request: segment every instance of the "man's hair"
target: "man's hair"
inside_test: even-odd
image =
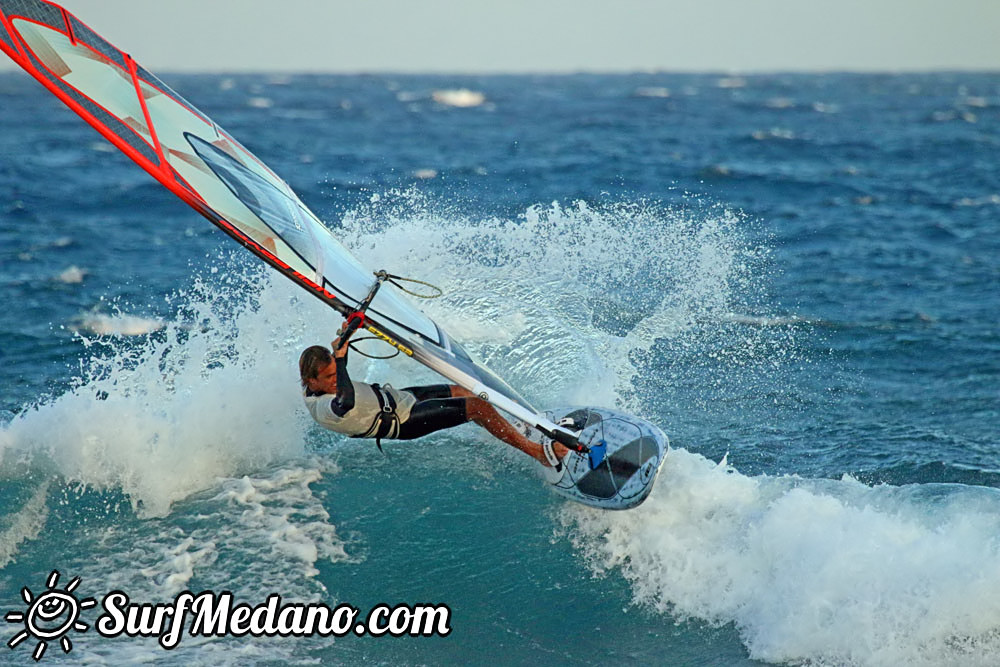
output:
[[[305,349],[300,356],[299,363],[301,386],[306,386],[307,380],[317,378],[320,368],[327,366],[333,359],[331,351],[324,346],[314,345]]]

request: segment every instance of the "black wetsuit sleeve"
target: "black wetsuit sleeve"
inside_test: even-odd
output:
[[[331,402],[331,409],[338,417],[342,417],[355,407],[355,393],[353,385],[348,374],[346,357],[335,359],[336,369],[337,393]]]

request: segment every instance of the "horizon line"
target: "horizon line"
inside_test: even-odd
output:
[[[788,69],[776,68],[727,69],[713,68],[698,69],[636,68],[622,68],[536,69],[515,70],[501,69],[463,70],[439,69],[342,69],[230,68],[207,68],[171,67],[159,68],[149,68],[166,74],[191,75],[310,75],[363,76],[585,76],[626,76],[689,75],[731,77],[744,77],[794,75],[891,75],[952,74],[1000,74],[1000,67],[959,66],[878,68],[856,68],[844,67]],[[0,74],[13,73],[24,71],[12,61],[0,62]]]

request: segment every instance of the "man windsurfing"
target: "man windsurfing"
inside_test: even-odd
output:
[[[528,439],[498,413],[492,405],[460,386],[446,384],[408,387],[399,391],[390,385],[368,384],[350,380],[347,367],[350,333],[334,340],[333,351],[324,346],[314,345],[304,350],[298,361],[306,406],[313,419],[324,428],[356,438],[374,438],[380,449],[382,439],[410,440],[441,430],[461,425],[471,421],[481,426],[498,439],[526,453],[545,465],[559,470],[561,460],[569,450],[557,442],[540,445]]]

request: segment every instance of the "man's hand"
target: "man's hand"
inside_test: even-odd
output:
[[[351,336],[356,330],[351,332],[351,334],[344,336],[347,326],[346,320],[337,333],[337,337],[332,341],[331,346],[333,349],[334,358],[345,358],[349,349],[349,344]]]

